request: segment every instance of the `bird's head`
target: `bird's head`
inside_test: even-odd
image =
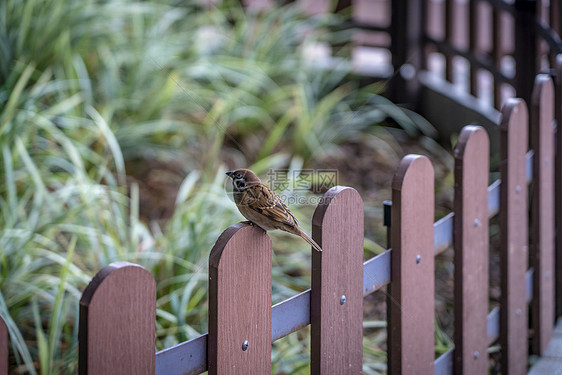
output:
[[[233,179],[233,188],[235,192],[242,191],[249,187],[256,185],[261,184],[261,180],[257,177],[255,173],[247,169],[239,169],[227,172],[226,171],[226,175]]]

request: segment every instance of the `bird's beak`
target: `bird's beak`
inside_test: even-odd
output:
[[[231,177],[234,172],[233,171],[229,171],[225,173],[227,176]]]

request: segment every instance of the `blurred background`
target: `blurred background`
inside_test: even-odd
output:
[[[0,313],[9,327],[11,343],[10,374],[71,374],[77,372],[78,309],[82,290],[100,268],[114,261],[139,263],[150,271],[157,281],[157,351],[207,332],[207,273],[209,252],[219,235],[229,226],[243,219],[225,191],[227,169],[248,167],[264,178],[271,171],[282,171],[290,182],[303,170],[337,170],[337,184],[355,187],[365,200],[365,260],[385,250],[386,240],[382,219],[382,201],[390,198],[390,182],[395,168],[406,153],[428,154],[436,169],[436,219],[451,211],[453,159],[448,146],[455,138],[438,140],[436,130],[421,116],[384,98],[385,80],[373,81],[357,74],[357,61],[350,49],[358,37],[344,26],[350,12],[324,13],[295,4],[242,6],[239,1],[187,1],[5,0],[0,5]],[[281,233],[273,233],[273,299],[275,304],[310,287],[310,248],[303,240]],[[386,298],[383,291],[365,298],[364,373],[386,373]],[[308,328],[274,342],[272,361],[275,374],[308,374]],[[451,348],[452,268],[448,251],[438,263],[436,354]],[[305,203],[290,206],[309,234],[315,205]],[[298,191],[304,197],[319,196],[313,180],[309,191]],[[375,67],[384,54],[366,60]],[[276,191],[289,197],[293,191]]]

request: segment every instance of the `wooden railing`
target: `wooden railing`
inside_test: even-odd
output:
[[[550,1],[551,12],[544,1],[516,1],[513,10],[500,0],[483,0],[469,3],[447,0],[439,11],[440,1],[394,1],[386,25],[376,25],[357,18],[354,26],[380,33],[391,33],[391,42],[382,45],[392,51],[393,93],[426,109],[427,102],[420,102],[420,86],[429,84],[420,73],[431,68],[430,55],[440,53],[445,60],[444,83],[454,82],[454,60],[468,60],[469,94],[480,94],[479,71],[491,73],[494,103],[500,112],[501,179],[486,187],[488,179],[488,136],[482,127],[470,126],[462,130],[455,151],[455,211],[433,224],[433,169],[427,157],[410,155],[403,159],[393,181],[393,203],[391,211],[390,249],[363,263],[363,211],[361,197],[351,188],[337,187],[330,190],[313,217],[313,236],[325,252],[312,254],[312,288],[271,307],[271,243],[267,235],[255,228],[239,224],[226,229],[211,252],[209,264],[209,333],[155,353],[155,319],[156,293],[154,277],[138,265],[114,262],[100,271],[85,290],[80,304],[79,373],[106,374],[134,374],[235,373],[265,373],[271,370],[271,342],[311,324],[311,368],[313,373],[356,373],[361,371],[362,335],[362,298],[388,285],[390,290],[388,331],[389,373],[398,373],[487,373],[487,346],[497,341],[501,347],[501,368],[504,373],[521,374],[526,372],[530,331],[531,353],[541,355],[552,336],[554,317],[562,315],[562,135],[553,125],[562,123],[562,58],[558,33],[561,28],[561,0]],[[455,249],[455,348],[434,359],[433,348],[434,257],[452,245]],[[501,306],[488,311],[488,220],[498,214],[501,228]],[[0,318],[0,373],[8,372],[8,330]],[[506,84],[525,100],[509,99],[500,106]],[[459,43],[454,23],[468,25],[468,37]],[[427,16],[432,9],[446,18],[429,24]],[[491,23],[488,39],[479,28],[486,19]],[[516,71],[504,67],[506,55],[514,58]],[[463,125],[450,115],[447,120],[457,127]],[[533,80],[536,71],[544,71],[555,78],[542,74]],[[430,28],[442,25],[438,35]],[[493,43],[482,47],[483,38]],[[416,19],[421,9],[425,18]],[[526,29],[513,23],[522,21]],[[530,201],[527,186],[532,185]],[[470,7],[466,13],[459,7]]]
[[[556,66],[556,55],[562,53],[562,42],[559,36],[562,25],[561,13],[562,0],[517,0],[513,1],[495,0],[406,0],[398,1],[340,0],[337,4],[351,6],[351,20],[346,26],[358,29],[357,45],[380,50],[385,49],[389,51],[388,69],[378,68],[362,70],[368,75],[379,76],[381,71],[390,73],[381,75],[385,79],[390,79],[389,95],[395,102],[422,105],[420,94],[421,87],[433,83],[423,76],[428,71],[441,77],[440,83],[455,84],[457,91],[448,95],[460,98],[467,93],[474,97],[489,98],[498,110],[507,97],[518,96],[530,102],[534,75],[542,72],[547,73]],[[305,3],[328,3],[321,0],[299,0]]]
[[[560,218],[559,204],[555,205],[554,182],[560,178],[560,153],[554,154],[554,107],[560,107],[551,78],[545,74],[536,77],[530,115],[522,99],[509,99],[502,108],[501,135],[501,180],[487,186],[489,141],[486,132],[478,126],[464,127],[455,150],[455,211],[433,224],[433,168],[426,156],[407,155],[399,165],[392,184],[391,249],[363,263],[363,203],[357,192],[352,188],[336,187],[329,190],[313,216],[313,237],[324,249],[323,253],[312,252],[312,289],[271,307],[271,240],[262,230],[238,223],[223,233],[211,251],[209,263],[209,333],[155,354],[156,287],[153,277],[142,267],[128,263],[114,263],[101,270],[84,291],[80,306],[79,339],[79,373],[104,374],[117,373],[153,374],[218,373],[262,373],[271,371],[271,342],[311,324],[311,368],[314,373],[356,373],[361,371],[362,345],[362,298],[389,284],[388,356],[390,373],[452,373],[453,367],[461,374],[487,373],[487,346],[500,339],[502,371],[511,374],[526,372],[528,329],[532,332],[532,354],[543,354],[552,336],[555,315],[555,300],[560,307],[562,286],[560,282],[560,247],[555,246],[555,218]],[[433,345],[434,256],[452,245],[455,249],[455,348],[434,360]],[[488,220],[497,214],[500,218],[501,236],[501,306],[488,313]],[[8,334],[5,324],[0,324],[0,372],[7,373]],[[527,183],[532,182],[532,197],[528,205]],[[527,315],[529,302],[532,320],[529,328]],[[528,128],[532,149],[528,151]]]
[[[209,333],[159,352],[155,354],[155,282],[151,275],[139,266],[117,262],[102,269],[83,293],[80,314],[80,374],[193,374],[208,371],[212,374],[259,374],[271,372],[271,342],[311,324],[311,373],[360,373],[362,368],[362,298],[389,284],[388,349],[389,373],[444,374],[458,373],[475,374],[488,372],[488,345],[500,340],[502,373],[523,374],[527,368],[529,332],[533,332],[531,353],[541,355],[552,337],[555,315],[555,289],[560,294],[559,273],[555,272],[555,258],[560,259],[560,248],[555,249],[555,211],[554,197],[555,159],[559,162],[560,154],[554,154],[554,104],[561,105],[555,99],[553,82],[549,76],[540,75],[536,78],[529,117],[526,103],[520,99],[509,99],[502,108],[501,135],[501,179],[488,186],[489,166],[489,141],[485,129],[469,125],[461,131],[455,151],[455,211],[434,223],[434,177],[432,163],[425,156],[409,155],[400,162],[392,183],[391,249],[363,263],[363,202],[353,188],[335,187],[327,192],[313,217],[313,237],[324,249],[323,253],[312,252],[312,288],[272,307],[271,268],[272,250],[269,236],[260,229],[243,224],[233,225],[222,234],[211,251],[209,261]],[[434,256],[453,244],[455,253],[455,348],[434,360]],[[501,230],[501,306],[489,312],[488,293],[488,220],[497,214]],[[533,193],[529,204],[527,186],[530,181]],[[531,327],[528,326],[528,310],[531,314]],[[528,150],[529,128],[532,148]]]

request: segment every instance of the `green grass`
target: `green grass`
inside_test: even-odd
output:
[[[250,167],[261,174],[269,168],[291,167],[297,169],[338,150],[339,143],[371,133],[373,126],[390,116],[409,132],[412,124],[404,114],[376,95],[375,87],[360,88],[349,77],[351,66],[345,59],[331,70],[320,70],[303,54],[308,44],[329,41],[328,25],[338,20],[331,17],[304,18],[293,5],[261,13],[246,14],[234,0],[211,8],[197,2],[135,1],[7,0],[0,2],[0,314],[9,327],[16,372],[54,374],[77,372],[78,303],[83,289],[97,271],[109,263],[122,260],[138,263],[147,268],[157,280],[157,349],[163,349],[207,331],[207,267],[209,251],[222,231],[242,218],[224,190],[225,162]],[[139,188],[125,166],[142,166],[152,160],[179,165],[184,178],[176,199],[173,215],[166,222],[145,220],[141,217]],[[274,233],[274,299],[276,303],[309,287],[310,265],[305,244],[286,235]],[[275,372],[306,373],[307,357],[299,354],[308,346],[305,332],[281,340],[274,346]],[[385,354],[379,349],[385,334],[377,334],[374,341],[365,342],[366,374],[384,370]],[[307,226],[312,207],[293,207],[298,218]],[[368,240],[369,250],[378,248]]]

